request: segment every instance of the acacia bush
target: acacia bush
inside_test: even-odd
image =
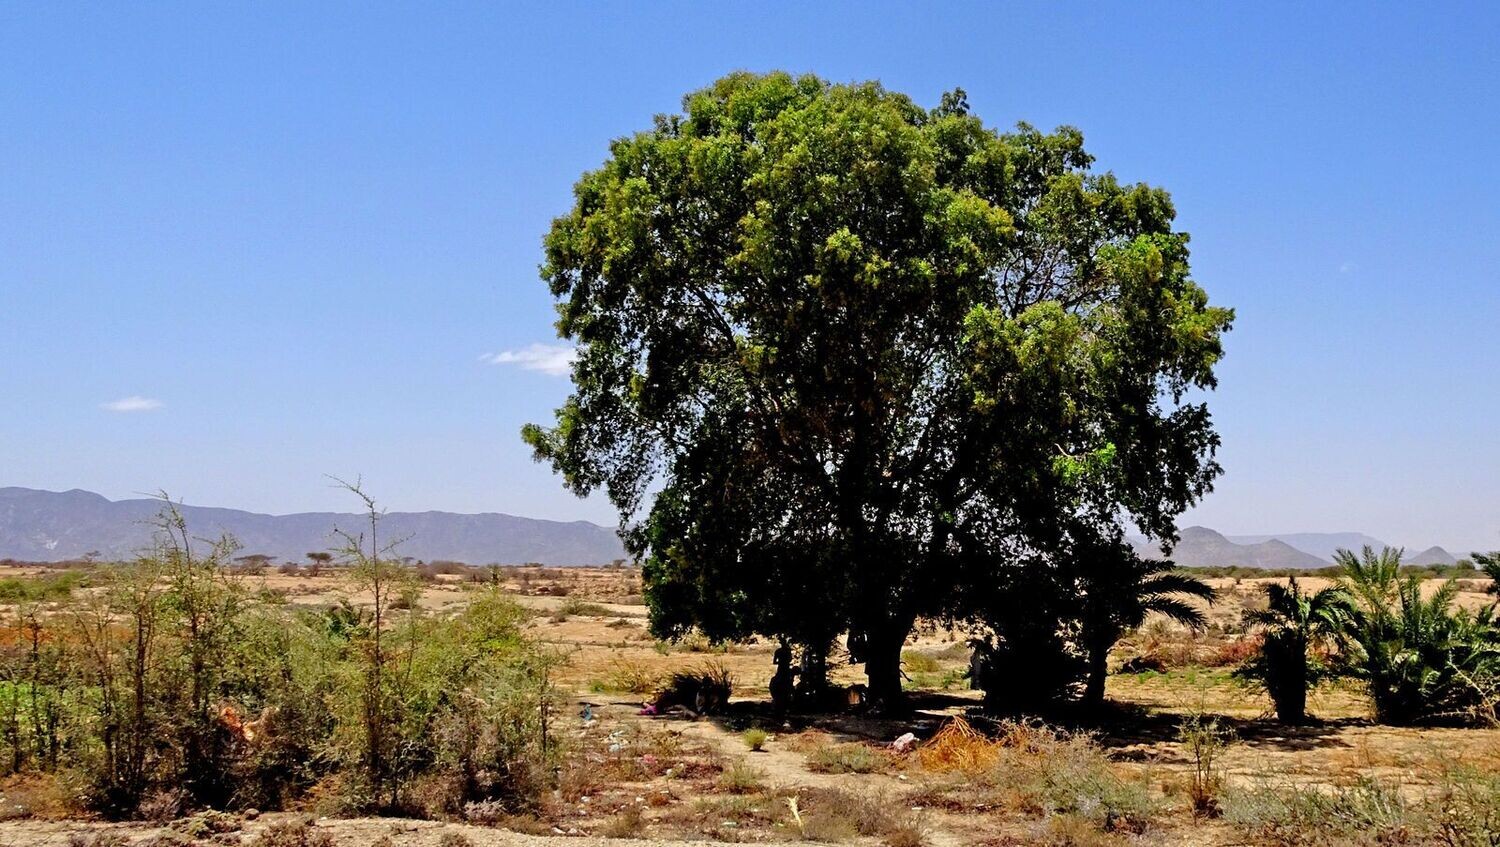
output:
[[[370,555],[350,571],[358,588],[382,582],[374,609],[345,601],[328,608],[299,607],[269,600],[244,586],[231,564],[234,541],[196,542],[169,504],[155,549],[133,561],[100,568],[90,578],[95,587],[47,607],[23,606],[0,634],[0,773],[53,773],[84,808],[113,817],[173,817],[195,807],[281,809],[310,803],[340,810],[393,810],[426,815],[458,814],[466,803],[487,802],[518,811],[530,807],[549,780],[558,754],[549,724],[556,703],[551,677],[558,658],[522,637],[523,611],[496,589],[477,589],[474,601],[457,613],[428,612],[417,601],[398,611],[395,601],[420,593],[380,555]]]

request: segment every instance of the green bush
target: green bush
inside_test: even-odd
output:
[[[1248,612],[1245,617],[1247,623],[1261,632],[1262,638],[1257,654],[1235,671],[1235,676],[1262,686],[1271,698],[1281,722],[1294,724],[1306,722],[1306,697],[1310,687],[1339,675],[1344,669],[1341,664],[1325,660],[1328,648],[1346,646],[1349,633],[1358,616],[1351,596],[1341,587],[1329,587],[1313,593],[1304,592],[1294,576],[1284,585],[1273,583],[1263,587],[1268,601],[1265,609]]]
[[[750,751],[761,751],[769,735],[764,729],[756,728],[752,728],[746,730],[742,735],[742,739]]]
[[[68,599],[76,589],[87,586],[89,582],[85,574],[75,571],[64,571],[30,578],[8,577],[0,580],[0,602],[9,603],[56,601]]]

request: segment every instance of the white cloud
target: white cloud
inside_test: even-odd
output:
[[[534,343],[523,348],[484,354],[479,359],[488,363],[498,365],[514,365],[524,369],[556,376],[568,375],[578,352],[575,347],[565,345]]]
[[[109,411],[126,413],[150,411],[162,408],[162,403],[158,400],[137,395],[133,395],[101,404],[101,408]]]

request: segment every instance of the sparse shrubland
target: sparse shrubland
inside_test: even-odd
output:
[[[0,603],[35,603],[61,601],[70,598],[76,589],[88,586],[89,579],[86,573],[76,570],[64,570],[26,579],[10,577],[0,580]]]
[[[266,600],[229,567],[233,540],[196,541],[169,502],[163,510],[156,548],[132,562],[99,568],[88,577],[94,587],[45,612],[22,604],[0,648],[0,770],[50,774],[67,784],[80,807],[115,817],[173,817],[195,807],[280,809],[311,802],[332,810],[396,810],[425,815],[458,813],[466,802],[498,801],[517,811],[530,805],[549,781],[558,752],[548,723],[555,695],[549,678],[556,659],[522,637],[520,608],[498,592],[482,590],[458,613],[438,614],[395,602],[418,590],[369,538],[352,537],[353,588],[374,591],[374,606],[294,607]]]
[[[1042,725],[1011,722],[1001,723],[993,737],[977,732],[961,719],[954,719],[917,752],[922,771],[937,777],[926,789],[935,793],[923,801],[936,804],[955,801],[960,808],[986,807],[1001,809],[1033,818],[1065,817],[1095,832],[1144,832],[1161,808],[1145,781],[1122,776],[1091,736],[1058,730]]]
[[[1316,844],[1337,847],[1382,847],[1386,845],[1445,845],[1449,847],[1492,847],[1500,836],[1500,775],[1466,765],[1450,765],[1441,772],[1432,787],[1413,792],[1390,780],[1362,778],[1350,784],[1328,787],[1262,784],[1227,794],[1225,819],[1260,843],[1286,846]]]

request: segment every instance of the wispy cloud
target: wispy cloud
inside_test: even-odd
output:
[[[137,395],[133,395],[101,404],[101,408],[109,411],[125,413],[152,411],[162,407],[162,403],[158,400]]]
[[[513,365],[524,369],[556,376],[568,375],[578,352],[575,347],[566,345],[534,343],[523,348],[483,354],[480,359],[485,362],[497,365]]]

